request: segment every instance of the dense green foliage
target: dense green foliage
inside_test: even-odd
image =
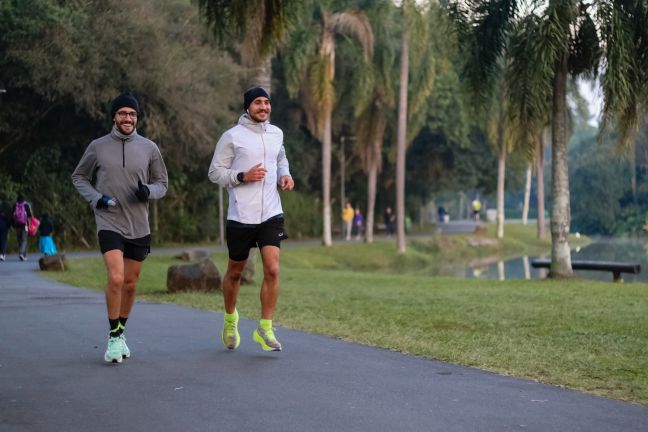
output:
[[[596,131],[593,127],[582,126],[575,131],[570,152],[570,174],[573,179],[571,187],[572,198],[573,230],[589,234],[617,235],[617,236],[642,234],[648,207],[648,192],[646,183],[648,156],[648,140],[645,135],[639,136],[630,150],[635,159],[621,155],[613,137],[597,143]],[[632,189],[632,176],[636,175],[637,189],[635,194]],[[633,162],[637,166],[632,169]]]
[[[250,70],[242,67],[241,39],[222,39],[224,34],[241,35],[241,18],[221,34],[201,16],[198,3],[235,6],[235,2],[197,2],[189,0],[141,0],[125,9],[119,0],[61,1],[49,0],[0,1],[0,141],[0,200],[12,201],[23,191],[38,216],[47,210],[54,215],[59,242],[69,247],[94,244],[95,238],[92,211],[73,188],[69,177],[89,142],[109,131],[110,123],[107,113],[111,101],[121,90],[132,89],[144,109],[137,130],[160,146],[169,171],[170,185],[167,197],[152,206],[151,220],[156,242],[212,241],[218,237],[218,188],[207,180],[206,174],[216,140],[241,115],[241,93],[250,83]],[[272,49],[273,122],[284,130],[286,148],[297,185],[296,192],[283,196],[287,214],[287,231],[293,238],[321,235],[322,146],[308,126],[310,101],[301,98],[299,89],[291,87],[307,69],[302,54],[313,50],[308,41],[317,40],[317,28],[307,23],[317,22],[323,7],[330,12],[359,9],[365,11],[376,34],[373,65],[365,65],[359,45],[345,32],[336,35],[335,105],[332,121],[332,167],[331,188],[334,232],[338,231],[341,181],[341,139],[345,136],[345,197],[367,211],[366,142],[356,139],[366,121],[362,113],[381,114],[387,122],[378,155],[381,168],[377,179],[376,214],[395,203],[395,181],[396,103],[400,31],[398,9],[391,1],[333,0],[323,3],[305,2],[276,22],[287,32],[273,31]],[[497,159],[484,131],[468,109],[461,70],[462,53],[458,51],[454,34],[437,6],[428,23],[432,33],[427,63],[419,56],[412,59],[413,89],[419,86],[430,96],[412,99],[417,108],[409,116],[417,131],[407,152],[406,187],[406,214],[418,222],[424,205],[449,195],[471,197],[477,192],[492,203],[496,179]],[[637,232],[643,224],[641,204],[645,171],[638,170],[638,194],[628,194],[628,187],[604,189],[612,205],[601,206],[601,215],[591,213],[585,197],[575,203],[572,214],[579,231],[608,233]],[[524,153],[509,158],[507,189],[519,195],[525,162]],[[579,159],[574,172],[583,174],[589,183],[603,182],[595,166]],[[599,155],[595,142],[586,139],[579,154]],[[637,155],[644,154],[638,140]],[[638,156],[636,166],[646,162]],[[372,103],[375,110],[362,110]],[[580,196],[577,182],[573,193]],[[510,205],[517,208],[518,198]]]

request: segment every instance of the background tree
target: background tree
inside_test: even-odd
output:
[[[216,39],[221,45],[231,45],[233,41],[240,41],[239,50],[241,65],[252,70],[252,78],[253,82],[264,87],[270,92],[272,88],[272,58],[283,41],[287,32],[291,26],[291,21],[302,7],[311,7],[308,2],[296,0],[250,0],[246,1],[228,0],[195,0],[202,14],[206,20]]]
[[[293,80],[290,87],[294,91],[299,86],[306,109],[309,128],[322,144],[322,175],[323,243],[326,247],[332,245],[331,222],[331,199],[330,194],[331,182],[332,114],[336,99],[334,84],[336,35],[340,33],[350,34],[357,38],[362,47],[362,54],[365,62],[369,62],[373,54],[374,37],[370,22],[364,12],[356,11],[329,12],[322,4],[311,27],[320,29],[315,43],[305,43],[301,49],[293,44],[302,44],[301,34],[295,38],[289,50],[294,49],[295,54],[288,57],[290,75],[287,76]]]

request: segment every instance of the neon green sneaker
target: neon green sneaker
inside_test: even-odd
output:
[[[122,363],[122,343],[120,337],[108,337],[107,349],[104,356],[104,361],[111,363]]]
[[[282,347],[275,337],[274,332],[274,328],[264,329],[259,327],[253,331],[253,340],[257,342],[261,345],[262,349],[266,351],[281,351]]]
[[[126,338],[123,332],[119,337],[119,338],[121,342],[121,354],[123,359],[125,359],[130,358],[131,354],[131,353],[126,343]]]
[[[230,319],[224,318],[224,324],[222,332],[222,339],[223,343],[228,349],[233,350],[239,347],[240,341],[240,336],[237,328],[238,320],[238,315],[237,313],[234,319]]]

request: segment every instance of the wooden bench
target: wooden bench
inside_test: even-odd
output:
[[[574,260],[571,262],[573,270],[586,270],[609,271],[613,273],[613,282],[623,282],[621,275],[621,273],[639,274],[641,269],[639,264],[628,263],[622,262],[602,261]],[[531,262],[532,267],[537,268],[551,268],[551,259],[536,259]]]

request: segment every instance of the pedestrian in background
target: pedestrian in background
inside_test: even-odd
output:
[[[12,210],[13,222],[16,232],[19,251],[19,258],[22,262],[27,260],[27,251],[28,227],[32,217],[32,210],[30,204],[25,199],[23,194],[19,194]]]
[[[11,207],[5,199],[0,202],[0,261],[5,261],[6,257],[6,253],[8,240],[8,233],[10,229],[12,222]]]
[[[392,208],[388,206],[385,210],[383,217],[384,222],[386,230],[388,236],[392,237],[395,231],[395,216],[393,213]]]
[[[352,231],[354,215],[354,209],[348,201],[344,207],[342,211],[342,215],[341,215],[343,223],[343,235],[346,241],[351,240]]]
[[[52,235],[54,231],[54,223],[49,213],[46,212],[42,214],[40,224],[38,228],[39,234],[39,249],[41,253],[45,256],[52,255],[57,255],[57,250],[55,244],[53,240]]]
[[[355,216],[354,214],[353,224],[356,231],[356,240],[360,240],[363,237],[364,233],[364,218],[359,207],[358,206],[355,210]]]

